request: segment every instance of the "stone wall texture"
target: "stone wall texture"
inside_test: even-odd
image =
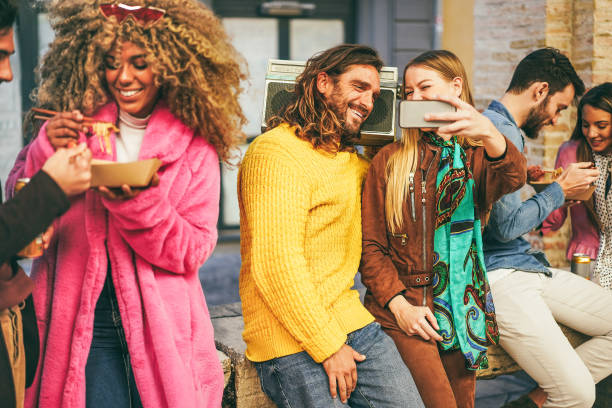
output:
[[[485,109],[490,100],[500,97],[504,93],[516,64],[528,53],[540,47],[549,46],[558,48],[569,57],[588,88],[612,79],[612,0],[518,0],[509,2],[498,0],[474,0],[474,89],[478,109]],[[528,164],[538,164],[548,168],[553,167],[559,145],[570,138],[576,114],[575,108],[569,108],[562,116],[555,126],[546,128],[536,140],[527,140],[527,153]],[[535,248],[544,249],[553,266],[564,266],[568,265],[565,255],[566,247],[570,234],[569,221],[561,230],[550,236],[542,237],[535,231],[527,235]],[[521,192],[526,200],[533,193],[533,189],[527,185]]]

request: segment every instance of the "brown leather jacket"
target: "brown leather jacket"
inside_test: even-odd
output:
[[[415,300],[414,288],[431,286],[433,278],[432,270],[433,258],[436,180],[441,149],[420,141],[418,147],[418,156],[419,160],[409,196],[403,210],[404,226],[399,234],[390,234],[386,229],[385,205],[386,180],[385,173],[388,160],[399,147],[397,142],[383,148],[373,160],[365,181],[362,198],[362,213],[363,247],[361,266],[362,281],[367,288],[365,305],[376,317],[395,295],[403,293],[411,303]],[[526,178],[526,160],[513,144],[506,139],[506,152],[502,157],[492,160],[487,157],[483,147],[465,147],[468,164],[472,170],[475,182],[474,200],[477,216],[484,221],[494,202],[506,194],[515,191],[524,185]],[[423,178],[425,180],[423,201]]]

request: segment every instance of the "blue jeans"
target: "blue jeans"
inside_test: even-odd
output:
[[[393,341],[381,329],[379,323],[371,323],[363,328],[349,334],[346,344],[365,356],[367,360],[357,363],[357,385],[346,404],[341,403],[339,396],[333,400],[330,393],[328,377],[322,364],[316,363],[306,352],[302,352],[258,363],[255,363],[262,389],[279,407],[293,408],[302,407],[334,407],[403,408],[424,407],[410,372],[403,362]]]
[[[108,407],[121,408],[141,408],[142,406],[131,367],[130,360],[116,297],[109,270],[109,273],[102,291],[96,305],[92,343],[86,366],[86,408],[104,408]]]

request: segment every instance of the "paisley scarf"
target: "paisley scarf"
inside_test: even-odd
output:
[[[499,336],[492,299],[488,284],[484,262],[480,220],[475,216],[474,197],[474,180],[466,158],[465,152],[455,137],[447,141],[432,133],[424,133],[423,138],[427,142],[442,149],[436,185],[436,214],[434,240],[434,313],[440,328],[439,332],[443,339],[439,344],[441,350],[453,350],[460,349],[466,359],[466,368],[473,370],[488,367],[487,346],[491,344],[497,344]]]

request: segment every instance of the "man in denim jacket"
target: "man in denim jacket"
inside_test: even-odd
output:
[[[598,170],[590,168],[592,163],[573,163],[550,185],[524,202],[519,191],[508,194],[494,204],[484,235],[484,253],[500,331],[500,343],[516,362],[540,385],[527,395],[505,406],[510,407],[592,407],[595,397],[595,384],[612,373],[612,293],[593,283],[569,272],[550,267],[543,253],[532,249],[530,244],[522,236],[540,225],[552,211],[564,205],[565,200],[583,192],[597,179]],[[519,63],[507,91],[499,101],[493,101],[484,113],[505,136],[524,152],[524,136],[535,138],[542,126],[555,124],[561,112],[571,104],[575,96],[584,93],[584,86],[568,59],[556,49],[544,48],[532,52]],[[593,338],[574,350],[561,331],[556,320]]]

